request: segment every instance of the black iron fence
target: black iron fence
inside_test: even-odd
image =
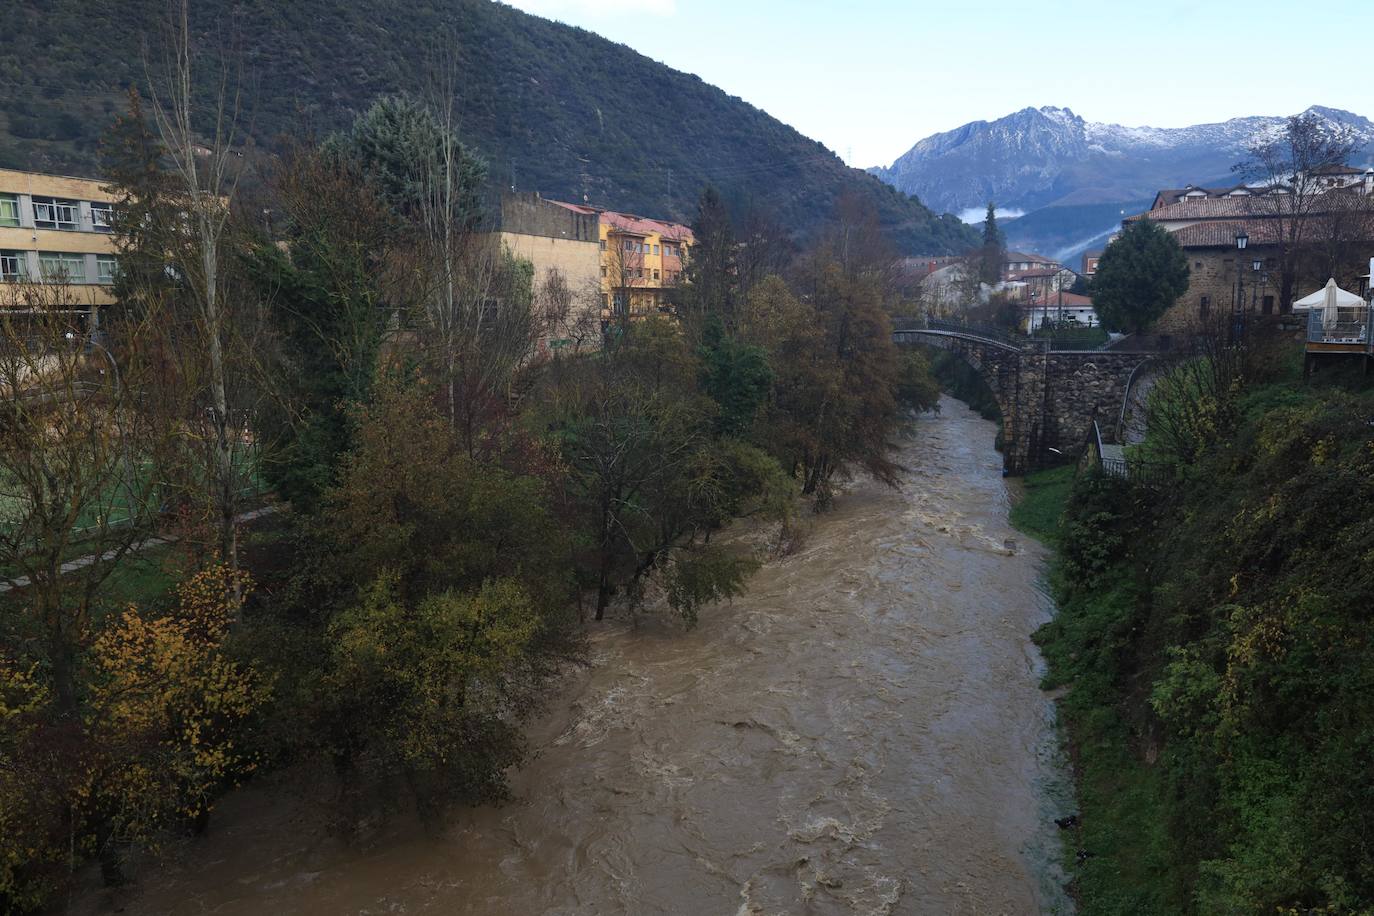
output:
[[[1174,479],[1173,469],[1165,464],[1127,456],[1121,446],[1105,443],[1098,423],[1094,421],[1091,428],[1085,460],[1088,467],[1099,471],[1104,475],[1126,480],[1133,484],[1154,490],[1165,489]]]

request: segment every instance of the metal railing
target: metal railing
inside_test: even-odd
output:
[[[1123,479],[1135,485],[1155,490],[1162,489],[1172,481],[1174,476],[1170,467],[1160,463],[1127,457],[1120,446],[1105,443],[1099,424],[1094,419],[1089,436],[1087,460],[1089,466],[1099,470],[1104,475]]]
[[[926,329],[956,333],[985,338],[1013,346],[1025,346],[1027,342],[1026,338],[1011,333],[1002,328],[987,323],[953,321],[945,319],[930,318],[925,321]]]
[[[1319,308],[1310,309],[1308,317],[1307,338],[1309,343],[1326,343],[1347,344],[1368,349],[1374,341],[1374,306],[1360,305],[1356,306],[1340,306],[1330,310]]]
[[[1109,340],[1094,335],[1076,334],[1024,335],[990,323],[923,317],[894,317],[892,321],[893,331],[905,332],[926,330],[965,335],[986,339],[1017,348],[1040,347],[1055,351],[1089,351],[1105,349]]]

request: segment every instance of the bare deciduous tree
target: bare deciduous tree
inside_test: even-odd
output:
[[[1314,218],[1329,206],[1329,188],[1324,184],[1323,169],[1347,163],[1355,147],[1351,132],[1335,128],[1311,112],[1289,118],[1282,133],[1260,138],[1247,151],[1246,158],[1233,168],[1245,181],[1261,185],[1256,194],[1244,200],[1272,229],[1261,241],[1274,247],[1279,274],[1280,311],[1289,312],[1302,260],[1316,233]]]
[[[76,661],[103,585],[125,555],[147,536],[155,521],[159,502],[158,484],[146,458],[155,449],[157,432],[137,403],[143,380],[137,363],[120,359],[102,344],[90,343],[83,314],[90,314],[72,288],[60,281],[23,283],[14,305],[0,308],[0,582],[22,590],[30,613],[28,627],[4,627],[8,635],[27,632],[41,642],[34,654],[49,660],[58,705],[64,715],[76,710]],[[111,329],[113,338],[129,347],[138,346],[150,325],[141,320]]]
[[[203,382],[208,395],[211,454],[209,479],[217,522],[219,552],[231,569],[238,569],[237,514],[245,443],[244,418],[231,411],[232,368],[229,353],[235,311],[240,311],[249,289],[236,284],[228,263],[233,232],[232,210],[241,172],[242,150],[238,149],[241,91],[225,55],[221,59],[210,110],[202,110],[196,88],[196,63],[201,57],[191,38],[187,0],[182,0],[172,8],[167,30],[167,50],[159,76],[148,75],[152,91],[152,112],[176,185],[176,210],[169,213],[159,241],[166,248],[172,269],[178,274],[178,289],[194,316],[194,327],[204,355],[204,372],[186,375],[183,381]],[[199,123],[209,123],[209,133],[202,138]],[[185,417],[190,425],[198,424],[200,417]]]

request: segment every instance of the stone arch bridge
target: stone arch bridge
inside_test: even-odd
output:
[[[1054,350],[1049,341],[1014,337],[994,329],[935,320],[898,318],[893,320],[895,342],[900,345],[923,344],[950,351],[977,370],[995,396],[1003,417],[1004,467],[1008,474],[1018,475],[1063,461],[1062,456],[1075,456],[1085,443],[1095,419],[1106,436],[1115,437],[1124,401],[1138,369],[1158,354],[1104,350]]]

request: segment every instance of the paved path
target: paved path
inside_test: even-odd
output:
[[[111,550],[104,553],[87,555],[62,564],[60,570],[64,575],[92,565],[96,563],[113,559],[119,554],[119,550]],[[128,552],[135,553],[174,542],[176,537],[150,537],[132,546]],[[242,524],[279,511],[278,506],[267,506],[238,515],[235,520],[236,524]],[[30,580],[26,575],[0,582],[0,594],[19,588],[29,586]]]
[[[1137,445],[1144,441],[1147,430],[1147,406],[1150,393],[1163,370],[1161,366],[1153,364],[1148,368],[1143,370],[1133,383],[1128,396],[1124,427],[1119,433],[1119,437],[1124,445]]]

